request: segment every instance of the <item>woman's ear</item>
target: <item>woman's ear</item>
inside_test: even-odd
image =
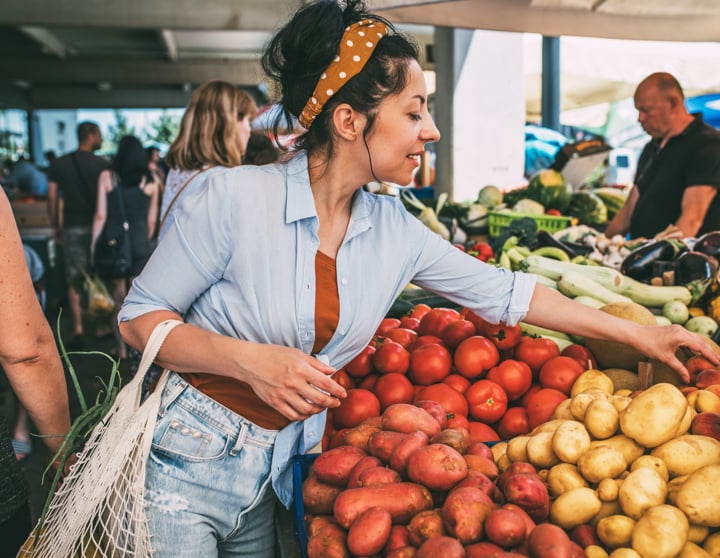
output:
[[[337,106],[333,113],[333,124],[337,134],[344,139],[352,142],[362,135],[365,123],[364,117],[356,111],[346,102]]]

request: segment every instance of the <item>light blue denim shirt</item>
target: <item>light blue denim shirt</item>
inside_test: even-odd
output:
[[[154,310],[168,309],[181,314],[187,322],[224,335],[256,342],[294,347],[310,354],[314,343],[315,301],[315,258],[319,244],[317,215],[309,182],[306,155],[301,152],[287,163],[261,166],[242,166],[214,174],[200,190],[188,195],[172,214],[170,226],[140,276],[135,279],[118,317],[121,322]],[[411,282],[469,308],[490,321],[514,324],[525,316],[536,283],[530,275],[495,268],[461,251],[422,224],[396,198],[371,194],[359,189],[353,200],[351,220],[336,260],[340,314],[335,334],[319,355],[332,366],[340,369],[367,345],[379,324],[403,289]],[[292,502],[292,455],[306,453],[322,439],[325,412],[304,421],[291,423],[277,435],[272,464],[273,488],[286,506]]]

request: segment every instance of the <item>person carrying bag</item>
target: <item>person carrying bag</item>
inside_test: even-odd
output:
[[[130,228],[125,209],[123,193],[117,183],[116,173],[112,173],[113,187],[118,205],[120,220],[108,218],[94,246],[92,264],[94,268],[101,277],[113,279],[126,277],[129,273],[131,268],[132,256],[130,236]]]

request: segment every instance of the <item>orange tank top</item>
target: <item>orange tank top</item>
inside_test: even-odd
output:
[[[194,387],[219,403],[265,429],[278,430],[290,423],[288,419],[260,399],[247,383],[223,376],[204,373],[184,373],[180,375]],[[312,353],[317,353],[328,343],[335,331],[339,318],[339,301],[335,260],[318,251],[315,259],[316,283],[315,322],[315,341]]]

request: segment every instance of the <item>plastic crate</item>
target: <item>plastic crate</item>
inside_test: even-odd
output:
[[[553,233],[568,227],[571,223],[571,217],[565,216],[539,215],[529,215],[511,212],[499,211],[488,211],[488,220],[489,236],[496,237],[514,220],[525,217],[529,217],[536,222],[539,230],[544,230]]]
[[[302,494],[302,484],[305,478],[308,476],[310,467],[319,454],[308,454],[304,455],[295,455],[292,462],[293,472],[293,486],[294,500],[293,504],[294,528],[295,534],[300,546],[302,557],[307,558],[307,546],[308,538],[305,520],[304,506]]]

